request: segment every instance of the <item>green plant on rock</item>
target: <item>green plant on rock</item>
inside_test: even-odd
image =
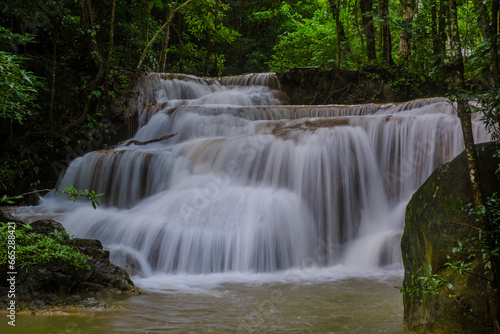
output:
[[[104,193],[96,194],[95,191],[90,191],[86,189],[82,191],[77,189],[72,185],[70,187],[66,188],[62,191],[61,190],[61,194],[65,194],[69,195],[72,201],[75,202],[77,197],[83,197],[89,200],[95,210],[97,206],[100,206],[100,204],[97,200],[97,199],[101,199],[104,195]]]
[[[15,204],[15,200],[22,199],[24,195],[43,192],[48,191],[55,191],[61,194],[65,194],[69,196],[74,203],[77,197],[83,197],[90,201],[95,210],[100,204],[97,199],[103,199],[104,193],[97,194],[94,190],[90,191],[88,189],[82,190],[78,190],[72,185],[61,191],[51,189],[47,189],[37,190],[19,195],[13,196],[3,195],[0,199],[0,203],[11,204]]]
[[[453,282],[458,277],[464,277],[464,275],[473,275],[485,280],[490,284],[496,284],[500,270],[500,198],[496,192],[491,197],[487,198],[484,205],[477,209],[473,208],[472,204],[464,204],[460,201],[455,208],[470,215],[474,215],[477,221],[483,222],[477,226],[484,226],[484,228],[466,225],[474,231],[469,238],[463,241],[458,241],[456,247],[453,247],[451,251],[452,255],[447,255],[447,261],[444,265],[444,269],[443,274],[435,274],[431,265],[427,266],[425,274],[421,267],[411,274],[411,282],[397,287],[408,301],[412,302],[417,298],[421,302],[429,295],[439,295],[439,289],[444,286],[451,290],[455,289]],[[480,275],[474,271],[474,261],[478,260],[483,267]],[[466,280],[458,280],[459,283],[466,284]]]
[[[90,257],[81,253],[75,246],[69,245],[66,242],[72,238],[65,230],[61,232],[56,230],[48,235],[32,232],[32,227],[27,224],[0,223],[0,265],[8,264],[28,270],[31,266],[53,264],[67,264],[79,271],[90,270],[90,265],[87,263]],[[98,201],[104,194],[97,194],[93,191],[75,189],[72,185],[59,193],[69,195],[72,201],[76,201],[76,197],[84,197],[90,201],[94,209],[100,205]],[[3,195],[0,199],[0,203],[14,204],[15,200],[22,199],[24,194],[16,196],[11,196]],[[35,193],[46,190],[35,191],[30,193]]]
[[[403,284],[404,285],[395,287],[400,290],[408,301],[412,302],[416,299],[422,303],[426,296],[432,295],[436,296],[439,292],[439,288],[445,286],[451,290],[454,290],[454,286],[450,281],[450,275],[444,275],[434,274],[431,264],[427,268],[427,273],[423,273],[422,267],[418,269],[413,273],[411,273],[411,282]]]
[[[34,266],[51,264],[56,265],[66,264],[78,271],[85,271],[90,269],[90,265],[88,264],[89,256],[83,254],[74,246],[64,243],[69,237],[67,233],[55,231],[49,236],[42,234],[32,232],[32,226],[25,224],[9,224],[1,223],[0,228],[0,265],[15,263],[15,266],[27,270]],[[9,245],[14,245],[15,252],[10,252]],[[9,244],[9,240],[15,240],[15,243]]]

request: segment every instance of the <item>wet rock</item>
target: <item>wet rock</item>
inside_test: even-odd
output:
[[[68,297],[64,300],[68,303],[72,304],[76,304],[80,302],[81,302],[81,296],[77,295],[73,295]]]
[[[19,219],[13,216],[7,212],[0,210],[0,222],[6,223],[9,222],[14,222],[17,224],[23,224],[23,222]]]
[[[436,87],[432,83],[420,84],[410,84],[395,88],[390,82],[394,80],[394,76],[379,68],[365,68],[364,72],[348,70],[327,70],[314,67],[300,67],[278,74],[283,89],[290,99],[290,104],[295,105],[353,104],[377,102],[381,103],[406,101],[424,96],[433,96],[440,95],[440,87]]]
[[[98,308],[104,308],[105,304],[98,301],[95,297],[84,299],[84,296],[92,295],[96,296],[103,295],[109,296],[115,293],[136,293],[140,291],[134,285],[127,272],[122,268],[116,266],[109,261],[109,251],[103,249],[103,245],[99,240],[75,238],[71,239],[64,234],[65,230],[61,223],[51,220],[39,220],[31,224],[32,228],[31,233],[50,235],[56,231],[62,238],[63,243],[74,246],[82,253],[90,257],[87,263],[91,266],[89,270],[77,270],[68,263],[54,262],[43,265],[35,265],[26,270],[18,268],[16,276],[16,306],[18,311],[28,311],[35,312],[55,307]],[[0,292],[2,297],[7,296],[9,288],[7,278],[7,265],[0,265]],[[0,211],[1,219],[22,223],[14,217]],[[9,298],[1,298],[0,305],[3,310],[9,301]]]
[[[465,203],[473,203],[472,199],[465,154],[463,153],[451,162],[438,167],[413,196],[406,209],[405,228],[401,243],[405,271],[404,284],[413,284],[412,275],[428,274],[427,269],[430,264],[434,273],[444,277],[452,272],[445,265],[448,255],[453,256],[452,248],[457,246],[459,240],[463,241],[478,233],[470,226],[481,227],[475,218],[453,208],[453,203],[461,200]],[[407,330],[412,333],[493,333],[493,323],[489,310],[487,283],[484,277],[484,265],[478,257],[472,265],[473,274],[454,277],[451,282],[456,289],[452,290],[445,286],[438,288],[438,295],[429,295],[421,300],[419,296],[404,296],[404,323]],[[476,146],[479,158],[478,165],[483,187],[483,192],[487,196],[500,189],[500,182],[495,174],[500,158],[491,157],[499,144],[490,143]]]
[[[39,220],[29,224],[32,228],[32,232],[47,235],[54,233],[54,231],[61,233],[65,231],[64,227],[59,222],[52,220]]]
[[[39,299],[36,299],[31,302],[28,307],[29,307],[30,310],[40,310],[45,308],[45,305],[43,301]]]

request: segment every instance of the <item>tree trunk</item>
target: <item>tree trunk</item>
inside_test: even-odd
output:
[[[55,90],[56,73],[57,57],[57,34],[55,34],[53,44],[54,42],[53,55],[53,62],[52,75],[51,90],[51,94],[49,112],[49,134],[51,139],[53,139],[53,112],[54,108]]]
[[[174,9],[170,14],[170,15],[167,20],[164,24],[155,34],[147,44],[139,60],[137,67],[137,69],[140,69],[144,61],[149,50],[155,41],[161,33],[167,29],[171,23],[176,13],[180,11],[183,8],[190,3],[194,1],[195,0],[187,0]]]
[[[498,20],[499,0],[492,0],[492,20],[490,36],[491,53],[491,57],[490,61],[492,70],[493,80],[493,84],[495,88],[500,86],[500,76],[498,62],[498,50],[497,46],[498,30]]]
[[[144,4],[142,13],[141,18],[141,35],[140,40],[143,41],[147,40],[146,25],[146,19],[148,7],[148,0],[144,0]]]
[[[105,66],[97,43],[96,34],[94,30],[93,17],[93,11],[91,5],[91,0],[80,0],[81,20],[82,29],[86,32],[90,29],[92,31],[90,34],[90,43],[90,50],[91,56],[97,68],[97,72],[94,80],[87,85],[87,90],[90,92],[94,91],[102,82],[105,75]],[[59,130],[59,133],[64,135],[67,131],[80,124],[85,120],[91,106],[92,99],[86,97],[83,109],[82,114]],[[98,99],[98,106],[100,101]]]
[[[335,18],[336,25],[337,39],[337,63],[336,70],[340,72],[341,64],[341,59],[342,39],[343,29],[341,28],[340,17],[340,0],[336,0],[336,2],[335,7],[333,11]]]
[[[381,0],[380,4],[382,5],[380,9],[382,18],[382,60],[391,66],[395,64],[392,57],[392,42],[389,22],[390,18],[389,13],[389,4],[388,0]]]
[[[217,77],[220,73],[218,66],[218,45],[215,43],[217,43],[215,40],[214,46],[215,44],[214,59],[214,73]],[[218,29],[219,23],[219,0],[215,0],[215,20],[214,25],[215,29]]]
[[[160,65],[159,72],[165,72],[166,60],[167,50],[169,42],[170,24],[165,28],[165,30],[164,37],[162,43],[160,59]],[[167,22],[170,16],[170,9],[167,9],[166,18]]]
[[[80,0],[81,20],[82,30],[87,34],[84,36],[89,36],[88,42],[86,42],[90,44],[91,56],[96,66],[100,67],[103,63],[102,57],[99,49],[94,29],[93,16],[93,12],[91,4],[91,0]],[[89,34],[86,32],[90,30],[92,32]]]
[[[466,154],[472,193],[474,201],[474,206],[478,209],[483,203],[483,198],[476,158],[476,154],[473,137],[471,120],[471,116],[468,110],[468,101],[461,99],[459,99],[457,103],[457,114],[460,120],[463,134]]]
[[[475,149],[472,131],[471,120],[471,116],[468,110],[468,101],[459,98],[457,105],[457,113],[461,123],[464,140],[466,154],[472,195],[474,200],[474,206],[478,209],[483,203],[483,198],[478,170],[477,166]],[[450,68],[455,88],[458,91],[465,88],[464,77],[464,66],[458,27],[456,0],[449,0],[449,27],[450,53],[451,57],[450,62]]]
[[[402,0],[403,9],[402,28],[400,34],[400,39],[398,56],[401,62],[406,63],[411,59],[411,50],[412,26],[414,14],[414,10],[415,6],[414,0]]]
[[[114,24],[115,18],[116,0],[113,0],[112,5],[112,9],[110,25],[109,43],[109,47],[108,52],[106,64],[105,87],[105,88],[106,93],[109,89],[109,82],[111,71],[111,65],[113,52],[114,42]]]
[[[336,24],[337,42],[337,69],[340,69],[341,60],[342,54],[351,53],[351,50],[344,27],[340,18],[340,0],[330,0],[329,3],[331,12]],[[360,26],[357,25],[358,31]],[[357,22],[357,16],[356,18],[356,24]],[[364,43],[364,41],[361,42]]]
[[[367,54],[368,60],[376,60],[375,30],[373,20],[373,5],[372,0],[360,0],[360,7],[362,15],[362,21],[364,29],[366,40]]]
[[[492,31],[492,27],[490,18],[487,7],[486,6],[486,2],[484,1],[475,1],[474,6],[476,13],[477,18],[477,22],[481,30],[482,35],[485,40],[489,40],[491,36]]]
[[[364,53],[365,51],[365,42],[363,33],[361,31],[358,18],[358,10],[356,9],[354,10],[355,16],[355,23],[357,32],[360,37],[361,43],[362,52]]]
[[[209,69],[209,60],[210,54],[212,47],[211,31],[209,30],[208,29],[207,37],[206,39],[208,44],[206,50],[204,63],[203,68],[203,72],[204,76],[210,76]]]
[[[431,27],[430,27],[433,46],[433,53],[435,54],[439,54],[439,49],[437,41],[438,41],[438,29],[437,31],[438,23],[438,15],[437,0],[431,3]]]
[[[472,194],[475,208],[478,209],[484,204],[480,180],[477,166],[475,149],[473,141],[471,122],[471,117],[467,110],[468,106],[468,102],[460,98],[458,101],[457,113],[461,123],[465,146],[466,155]],[[455,0],[449,0],[449,21],[450,43],[453,79],[457,90],[465,88],[464,81],[464,67],[458,30],[457,9]],[[497,334],[500,333],[499,321],[499,283],[500,283],[498,263],[495,263],[492,281],[488,282],[488,285],[486,293],[489,305],[491,319],[494,328],[493,333]],[[484,222],[484,235],[492,234],[492,222],[486,217]],[[487,245],[492,249],[496,248],[494,240],[493,244]]]
[[[446,53],[446,28],[447,8],[447,4],[446,0],[440,0],[440,4],[438,14],[438,31],[437,44],[437,48],[440,54],[444,56]]]

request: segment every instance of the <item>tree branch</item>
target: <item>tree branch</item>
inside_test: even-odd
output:
[[[133,139],[128,141],[124,146],[129,146],[133,144],[136,145],[146,145],[152,143],[159,142],[170,138],[178,134],[176,132],[175,134],[171,134],[163,136],[159,138],[153,139],[147,141],[143,141],[135,140]]]
[[[187,0],[172,11],[169,16],[167,20],[164,24],[156,33],[151,39],[146,46],[141,56],[136,69],[140,69],[145,59],[147,54],[153,43],[158,37],[171,23],[176,13],[180,11],[183,7],[187,6],[190,3],[194,1],[195,0]]]

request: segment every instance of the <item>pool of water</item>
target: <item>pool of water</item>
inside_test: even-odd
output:
[[[136,284],[146,292],[142,295],[115,297],[105,302],[120,305],[123,309],[116,311],[88,311],[36,316],[18,315],[16,319],[16,327],[9,326],[6,319],[0,323],[1,333],[145,333],[379,333],[403,333],[402,318],[403,311],[401,294],[394,286],[401,284],[402,271],[351,272],[337,267],[296,272],[290,271],[278,274],[253,274],[231,273],[206,275],[158,275],[143,279],[135,277]]]

